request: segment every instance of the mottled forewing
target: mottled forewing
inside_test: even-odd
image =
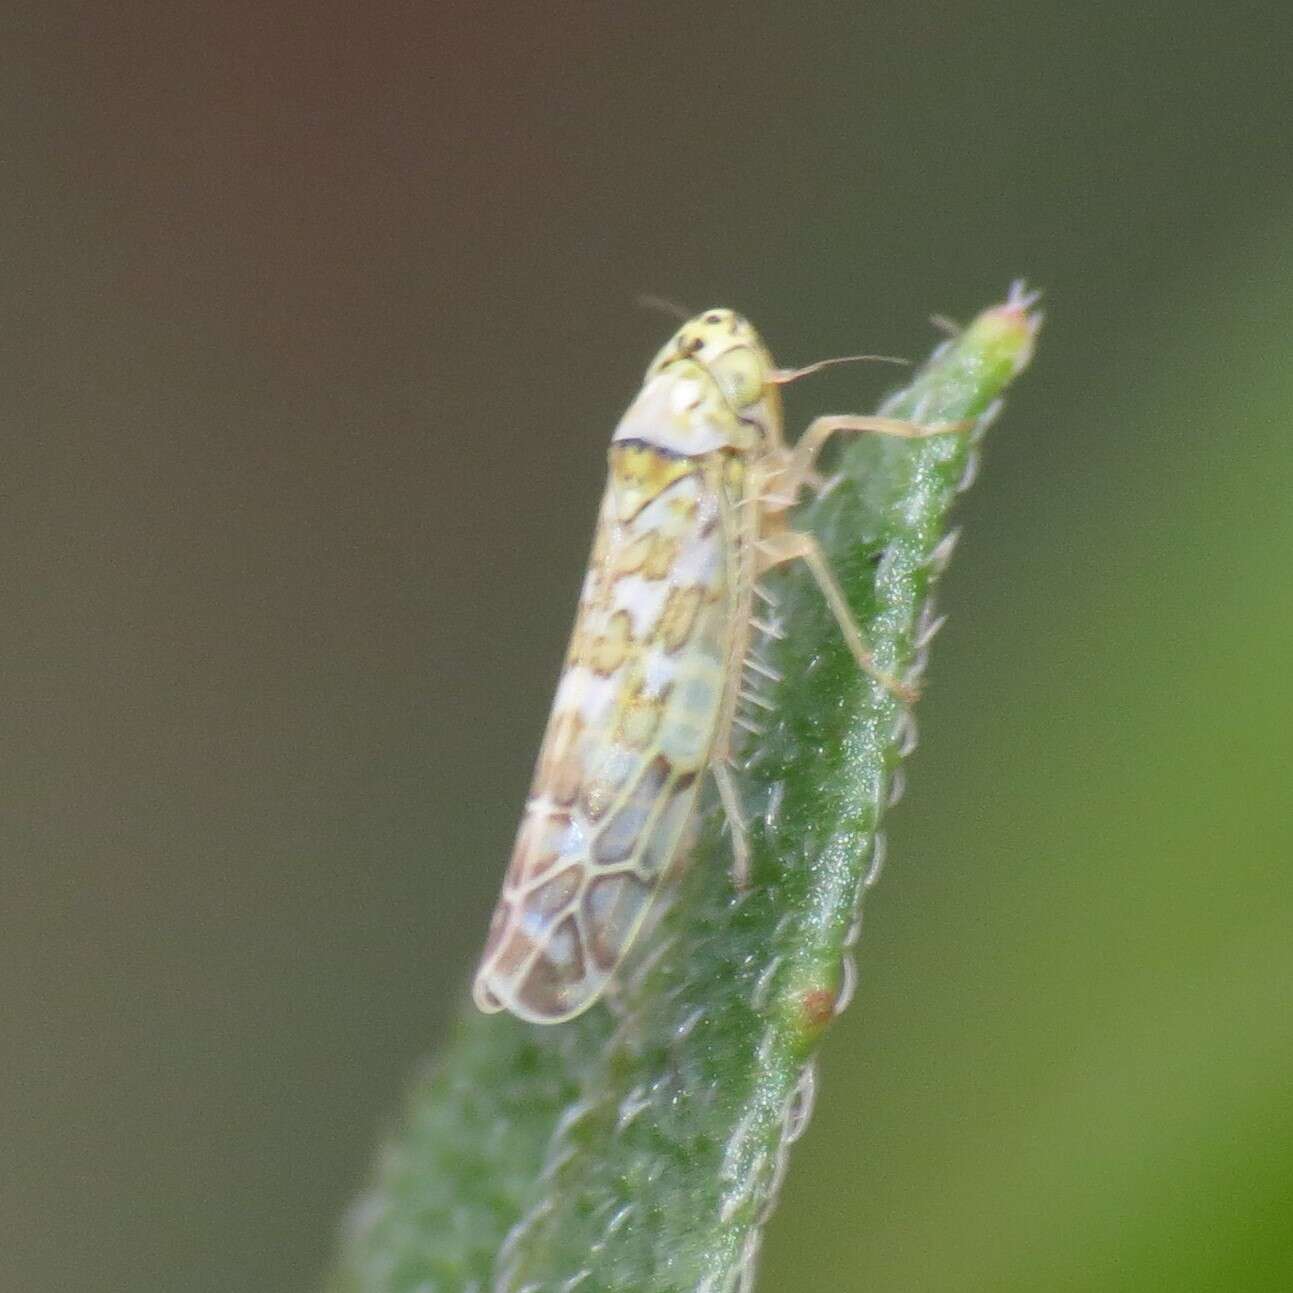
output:
[[[722,706],[730,646],[729,508],[721,497],[723,465],[718,454],[686,457],[628,440],[611,447],[609,481],[574,633],[504,886],[476,981],[475,998],[483,1010],[506,1008],[521,1017],[547,1023],[576,1015],[597,998],[637,932],[691,814]]]

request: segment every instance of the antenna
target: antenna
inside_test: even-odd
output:
[[[652,294],[641,294],[636,299],[636,304],[642,308],[655,310],[666,314],[676,319],[680,322],[685,322],[694,316],[695,312],[667,298]]]
[[[774,369],[768,379],[775,384],[787,384],[831,366],[868,361],[904,365],[909,365],[911,361],[900,357],[877,355],[852,355],[821,360],[803,367],[790,369]]]

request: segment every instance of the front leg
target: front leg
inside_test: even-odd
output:
[[[944,434],[968,431],[974,426],[974,421],[948,421],[923,425],[901,419],[879,416],[826,415],[813,420],[790,451],[785,473],[778,483],[780,491],[795,499],[803,487],[820,479],[815,468],[816,460],[829,438],[837,432],[870,432],[908,439],[921,439]]]

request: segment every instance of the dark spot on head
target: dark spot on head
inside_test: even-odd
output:
[[[712,325],[720,323],[722,319],[721,315],[715,313],[705,316],[704,322]]]

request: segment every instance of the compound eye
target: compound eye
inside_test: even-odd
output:
[[[727,351],[709,364],[709,368],[728,402],[735,408],[740,409],[755,403],[762,397],[766,379],[764,365],[752,350],[745,347],[738,347]]]

